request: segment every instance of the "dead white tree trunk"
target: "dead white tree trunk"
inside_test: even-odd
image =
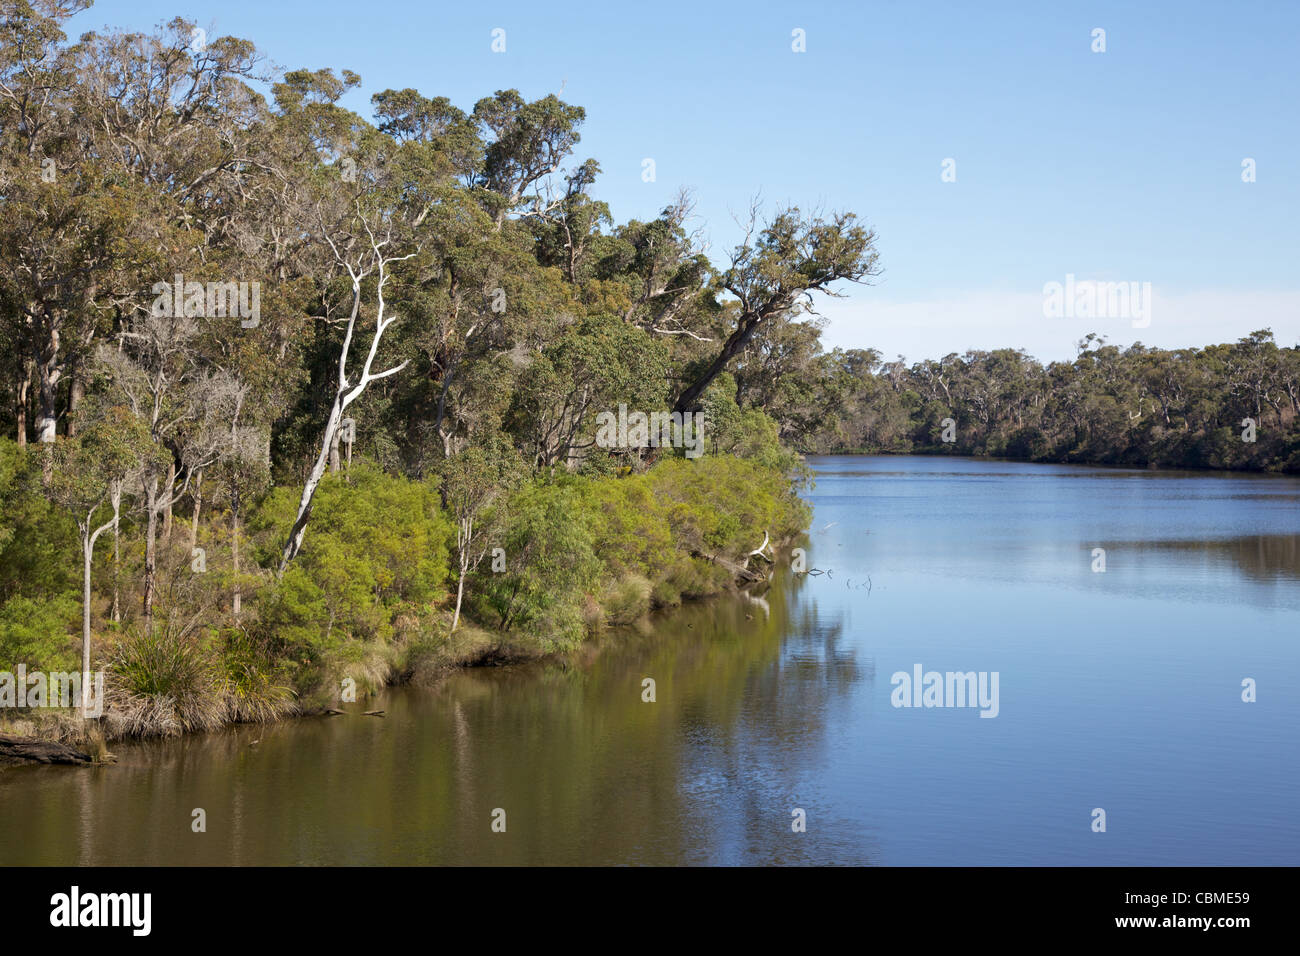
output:
[[[83,719],[90,717],[90,697],[89,688],[91,684],[90,664],[91,656],[91,582],[94,545],[101,534],[113,528],[118,520],[116,516],[93,530],[91,526],[94,514],[100,503],[96,503],[81,523],[84,570],[83,581],[83,631],[81,692],[82,712]]]
[[[327,232],[325,236],[338,262],[347,270],[352,282],[352,304],[338,366],[338,385],[322,439],[319,454],[306,480],[295,520],[284,547],[278,573],[282,574],[299,551],[311,513],[315,493],[330,463],[344,411],[359,397],[370,383],[397,373],[406,367],[409,360],[379,373],[371,372],[384,333],[397,319],[385,315],[384,287],[390,275],[387,267],[392,263],[412,258],[416,253],[398,257],[385,255],[383,251],[391,239],[376,240],[367,223],[366,230],[370,243],[370,253],[355,265],[343,257]],[[361,305],[363,280],[372,274],[377,278],[376,319],[371,344],[358,380],[354,385],[347,378],[347,360]]]
[[[470,551],[473,540],[473,517],[464,517],[459,522],[457,534],[457,543],[459,559],[459,571],[457,597],[453,621],[449,633],[454,633],[458,625],[462,604],[465,581],[468,573],[472,566]]]
[[[771,560],[766,553],[770,540],[769,532],[765,529],[763,543],[747,555],[744,567],[748,570],[749,563],[752,558],[757,557],[770,562]]]
[[[111,618],[114,623],[120,623],[120,516],[123,482],[119,480],[113,482],[111,487],[110,498],[113,510],[112,530],[113,534],[113,588],[111,614]]]

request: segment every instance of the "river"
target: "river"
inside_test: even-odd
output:
[[[1295,812],[1300,774],[1300,480],[1268,476],[1128,470],[915,457],[811,457],[816,476],[805,574],[782,568],[759,601],[728,597],[661,614],[562,660],[460,671],[434,688],[396,688],[340,717],[304,719],[183,739],[114,744],[117,764],[93,768],[21,767],[0,773],[0,864],[886,864],[1299,864],[1300,826]],[[917,670],[977,674],[993,698],[978,706],[900,706],[893,675]],[[654,680],[654,702],[643,701],[645,678]],[[205,832],[191,828],[196,808],[205,816]],[[1246,680],[1254,681],[1255,702],[1242,700]]]

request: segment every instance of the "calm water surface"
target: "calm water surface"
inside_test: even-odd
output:
[[[807,561],[820,575],[779,575],[759,602],[731,598],[686,608],[564,661],[461,672],[434,689],[394,689],[377,703],[389,716],[317,718],[180,740],[116,745],[119,764],[87,770],[28,766],[0,773],[0,864],[1191,864],[1300,864],[1300,745],[1300,481],[1275,477],[1137,471],[904,457],[811,458],[817,477]],[[969,708],[894,708],[890,675],[919,665],[927,670],[999,672],[999,715],[992,720]],[[792,808],[806,810],[807,833],[791,832]],[[207,812],[207,833],[191,833],[191,810]],[[640,700],[644,677],[657,681],[657,702]],[[1240,700],[1245,677],[1257,681],[1258,702]],[[495,808],[506,810],[507,832],[490,831]],[[1106,833],[1091,832],[1092,810],[1107,813]],[[1106,573],[1093,573],[1093,548],[1105,548]]]

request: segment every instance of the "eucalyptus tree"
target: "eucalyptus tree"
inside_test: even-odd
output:
[[[614,316],[593,316],[573,324],[561,337],[528,358],[507,422],[536,469],[550,469],[559,466],[572,471],[595,444],[594,418],[600,412],[617,410],[621,403],[642,413],[664,407],[669,366],[666,346],[639,329],[629,326]]]
[[[457,595],[450,631],[454,633],[459,623],[466,581],[487,555],[503,526],[502,515],[497,511],[495,523],[485,529],[482,525],[485,514],[491,514],[493,505],[503,500],[522,478],[524,470],[515,450],[499,433],[494,440],[471,446],[440,463],[441,491],[444,504],[456,524]]]
[[[81,172],[68,101],[76,82],[75,63],[61,26],[69,17],[89,7],[89,0],[37,0],[10,5],[0,23],[0,199],[5,213],[0,219],[0,256],[7,264],[1,275],[8,337],[30,357],[35,397],[35,431],[38,442],[53,443],[57,424],[56,394],[66,367],[68,327],[82,319],[90,270],[104,254],[104,238],[92,217],[101,182],[93,169]],[[25,400],[27,382],[17,389]]]
[[[508,216],[525,206],[535,213],[541,201],[534,192],[544,178],[558,171],[580,139],[578,129],[585,118],[585,109],[564,102],[553,94],[529,103],[515,90],[510,88],[479,100],[471,115],[485,144],[481,166],[472,180],[477,195],[492,219],[494,230],[501,231]]]
[[[410,320],[400,334],[420,359],[400,401],[407,414],[408,463],[417,474],[427,468],[426,435],[445,459],[464,448],[480,414],[456,400],[476,387],[469,379],[500,378],[500,358],[518,348],[535,348],[551,337],[557,321],[574,309],[572,299],[539,255],[536,231],[559,219],[582,218],[576,210],[597,171],[591,160],[565,175],[566,188],[557,199],[551,182],[576,143],[583,112],[551,96],[529,103],[512,89],[481,100],[467,116],[443,98],[431,99],[409,89],[384,91],[373,98],[380,130],[403,146],[397,155],[408,167],[407,175],[435,199],[419,231],[421,254],[404,270],[402,295]]]
[[[201,319],[157,308],[139,317],[120,333],[121,345],[116,349],[101,344],[97,357],[113,401],[125,407],[151,438],[152,448],[139,456],[135,477],[141,490],[141,504],[145,514],[145,560],[142,602],[146,629],[152,628],[155,597],[159,527],[176,501],[185,495],[194,476],[218,459],[222,449],[222,432],[212,422],[221,418],[221,405],[233,402],[239,388],[207,368],[201,349]]]
[[[94,547],[99,537],[117,523],[116,508],[105,514],[103,509],[142,456],[152,453],[154,446],[140,422],[122,413],[122,409],[108,409],[103,417],[81,430],[77,436],[63,439],[44,452],[52,458],[51,478],[47,486],[51,497],[70,511],[78,529],[83,561],[82,630],[82,702],[87,706],[92,642],[91,611],[92,599],[91,582]]]
[[[6,211],[0,235],[0,255],[13,266],[6,273],[7,322],[19,325],[32,356],[38,441],[53,441],[59,415],[57,404],[62,380],[71,373],[67,411],[71,425],[87,377],[83,374],[113,310],[106,305],[130,299],[136,288],[121,266],[133,240],[152,245],[162,274],[169,275],[204,255],[204,226],[228,217],[232,204],[226,196],[250,158],[240,154],[258,99],[240,79],[252,76],[256,57],[250,43],[226,37],[200,42],[192,23],[177,19],[153,34],[90,33],[68,46],[60,24],[89,4],[59,0],[16,4],[0,25],[0,179]]]
[[[819,215],[803,218],[796,207],[781,209],[760,229],[756,205],[751,211],[746,237],[736,248],[720,283],[738,302],[730,332],[711,361],[693,376],[675,401],[676,412],[694,411],[707,387],[757,336],[765,332],[780,318],[811,302],[813,292],[836,295],[831,287],[840,280],[862,283],[879,274],[875,232],[859,224],[854,213],[837,213],[826,219]]]
[[[390,310],[385,291],[397,268],[420,255],[419,229],[437,200],[406,176],[401,161],[373,165],[363,186],[352,192],[323,185],[317,204],[316,225],[337,266],[345,276],[346,317],[342,320],[343,338],[338,350],[333,396],[326,418],[316,458],[306,477],[295,518],[285,543],[278,568],[281,575],[301,548],[315,494],[339,437],[345,411],[375,382],[397,374],[409,364],[409,358],[382,369],[376,367],[384,337],[399,316]],[[369,338],[368,348],[363,344],[360,368],[349,369],[353,340],[357,335]]]

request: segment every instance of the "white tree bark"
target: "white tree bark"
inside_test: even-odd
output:
[[[94,545],[102,533],[115,527],[117,520],[116,516],[92,531],[90,526],[98,503],[87,515],[82,527],[82,538],[84,569],[83,586],[83,633],[81,691],[83,719],[88,719],[90,708],[90,695],[88,689],[91,685],[90,663],[91,651],[91,577]]]
[[[366,229],[370,240],[370,252],[362,262],[355,265],[343,257],[326,232],[326,238],[338,262],[346,268],[352,281],[353,301],[338,364],[338,386],[322,439],[319,453],[304,485],[296,517],[283,551],[278,573],[282,575],[301,547],[316,491],[329,465],[344,412],[363,392],[370,383],[394,374],[405,368],[409,360],[387,370],[375,373],[372,369],[383,335],[397,319],[385,315],[384,286],[390,276],[388,269],[389,264],[411,258],[415,253],[397,257],[385,255],[383,250],[390,240],[377,241],[367,225]],[[353,385],[347,378],[347,361],[360,309],[363,280],[373,273],[377,276],[377,295],[376,320],[370,347],[358,381]]]

